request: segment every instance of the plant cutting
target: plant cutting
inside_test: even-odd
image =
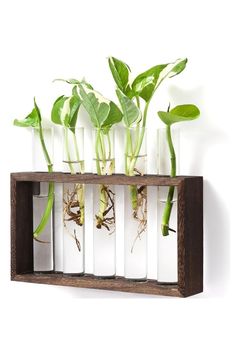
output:
[[[193,120],[198,118],[200,114],[198,107],[192,104],[185,104],[183,105],[179,105],[171,109],[170,108],[170,104],[166,112],[162,111],[157,112],[159,117],[166,126],[166,138],[169,150],[171,167],[170,173],[170,177],[176,177],[176,155],[173,143],[171,131],[171,126],[176,123]],[[169,227],[169,223],[173,204],[173,200],[175,188],[174,186],[170,186],[169,188],[162,218],[161,231],[163,236],[169,236],[169,231],[176,232],[176,231]]]
[[[46,146],[43,132],[41,115],[39,107],[37,105],[35,98],[34,99],[34,107],[30,114],[28,114],[26,118],[22,120],[15,119],[13,123],[15,126],[24,127],[31,127],[34,129],[38,129],[39,131],[40,142],[47,166],[49,172],[53,172],[53,165]],[[40,234],[43,232],[51,214],[52,209],[54,201],[54,183],[49,181],[48,188],[48,192],[47,203],[39,225],[36,228],[33,233],[33,237],[36,241],[43,242],[39,238]]]
[[[64,134],[66,154],[67,161],[71,174],[77,173],[74,169],[72,158],[71,159],[69,148],[69,144],[70,144],[68,135],[70,130],[73,134],[73,142],[77,160],[76,163],[79,164],[80,172],[83,172],[84,168],[84,163],[80,159],[80,155],[78,147],[78,143],[76,137],[75,131],[77,122],[78,114],[79,109],[81,105],[81,101],[76,91],[76,85],[72,90],[72,95],[68,97],[63,95],[56,99],[53,105],[51,113],[51,119],[54,124],[61,125],[64,129]]]
[[[122,119],[122,113],[114,102],[105,98],[98,92],[82,83],[78,83],[79,94],[82,100],[82,104],[87,112],[94,128],[94,154],[95,170],[98,175],[110,175],[114,173],[115,169],[115,163],[113,147],[113,131],[112,127]],[[116,228],[115,207],[115,194],[114,187],[106,184],[101,184],[93,188],[94,212],[95,216],[94,221],[94,230],[93,237],[94,253],[93,272],[95,276],[108,277],[114,277],[116,272],[115,251],[115,232]]]
[[[130,80],[131,71],[129,66],[122,61],[110,56],[108,61],[111,72],[117,87],[116,92],[123,114],[123,121],[125,128],[126,141],[125,148],[125,174],[129,176],[139,175],[144,174],[137,167],[137,163],[144,139],[149,106],[156,91],[163,81],[167,78],[171,78],[181,73],[185,68],[187,63],[187,59],[179,59],[172,63],[157,65],[140,74],[132,81]],[[146,208],[147,192],[146,186],[138,186],[130,185],[130,196],[133,218],[138,221],[138,230],[134,243],[146,229],[147,223],[147,212]],[[136,133],[131,134],[131,127]],[[132,246],[131,252],[134,250]]]
[[[51,113],[51,118],[52,122],[63,127],[64,133],[64,143],[65,157],[64,162],[69,169],[71,174],[80,173],[84,173],[84,162],[81,158],[81,151],[80,153],[76,133],[76,126],[78,117],[78,113],[81,105],[81,100],[78,96],[75,85],[72,90],[72,95],[68,97],[63,95],[56,99],[53,105]],[[67,185],[67,188],[64,188],[64,192],[63,201],[64,205],[63,212],[63,218],[64,226],[67,230],[68,234],[74,239],[79,252],[81,251],[81,245],[77,234],[76,227],[73,228],[73,232],[70,232],[67,226],[69,222],[75,223],[75,226],[84,226],[84,188],[82,184],[77,183],[72,185]]]
[[[106,98],[97,91],[87,82],[84,79],[80,81],[76,79],[70,79],[66,80],[62,79],[56,79],[62,81],[63,81],[72,85],[75,85],[72,91],[73,96],[78,97],[81,103],[89,115],[91,122],[96,132],[95,135],[95,153],[96,171],[98,175],[110,174],[114,173],[115,167],[115,162],[112,155],[111,132],[113,126],[122,120],[122,114],[120,110],[114,102]],[[100,192],[99,203],[99,211],[95,214],[96,222],[96,226],[98,229],[105,228],[109,231],[114,228],[115,222],[114,194],[110,187],[105,185],[99,185]],[[111,217],[107,215],[111,213]]]
[[[98,92],[87,86],[82,83],[78,82],[79,94],[82,100],[82,104],[87,112],[95,129],[95,151],[96,171],[98,175],[113,174],[115,169],[115,163],[114,158],[112,155],[111,128],[117,123],[121,121],[122,117],[122,113],[114,102],[105,98]],[[99,185],[99,212],[95,215],[96,221],[96,226],[98,229],[105,228],[111,233],[114,231],[115,223],[114,193],[110,187],[106,185]]]

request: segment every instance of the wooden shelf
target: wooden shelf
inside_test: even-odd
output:
[[[16,281],[71,286],[85,288],[90,288],[148,294],[187,297],[203,291],[203,178],[198,176],[180,176],[173,178],[166,176],[151,175],[130,177],[121,174],[117,174],[110,176],[100,176],[92,174],[74,175],[59,172],[51,173],[38,172],[34,173],[31,172],[11,173],[11,279]],[[70,182],[74,183],[95,184],[130,185],[164,186],[168,186],[172,185],[177,187],[178,199],[178,284],[161,284],[152,279],[145,282],[137,282],[128,280],[121,277],[117,277],[113,279],[101,279],[88,274],[79,277],[71,276],[55,273],[43,274],[33,273],[33,240],[32,236],[33,226],[33,204],[32,200],[33,190],[33,186],[35,182],[48,182],[50,181],[60,183]]]
[[[13,280],[25,282],[45,284],[77,287],[84,288],[89,288],[107,290],[147,294],[159,295],[178,296],[182,297],[182,294],[179,292],[177,284],[159,284],[154,280],[148,280],[144,282],[137,282],[131,281],[121,277],[117,277],[113,279],[103,279],[94,277],[93,275],[87,274],[77,277],[73,276],[65,275],[58,273],[45,274],[41,273],[35,273],[31,274],[26,274],[16,275]]]

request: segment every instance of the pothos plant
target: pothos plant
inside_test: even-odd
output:
[[[114,102],[105,98],[98,92],[79,82],[78,85],[79,93],[82,100],[82,103],[89,116],[92,123],[95,129],[95,157],[97,174],[101,175],[114,173],[115,165],[114,155],[112,156],[111,128],[116,124],[122,120],[122,114],[120,110]],[[104,226],[111,234],[115,224],[114,193],[108,185],[99,185],[99,212],[95,215],[96,221],[96,226],[99,230]]]
[[[30,114],[29,114],[22,120],[15,119],[13,123],[16,126],[23,127],[27,127],[25,128],[31,127],[39,131],[39,136],[42,149],[44,155],[48,170],[48,172],[53,172],[53,165],[46,146],[43,132],[42,123],[42,119],[39,107],[37,105],[35,98],[34,99],[34,107]],[[40,234],[42,233],[45,228],[50,217],[54,201],[54,183],[49,181],[48,188],[48,197],[46,206],[39,224],[36,228],[33,233],[33,238],[38,241],[43,242],[39,238]]]
[[[66,162],[64,161],[68,166],[71,174],[80,173],[84,173],[84,162],[81,158],[76,133],[76,126],[78,117],[78,113],[81,105],[81,100],[77,93],[75,85],[72,90],[71,96],[65,96],[63,95],[56,99],[53,105],[51,113],[51,119],[53,123],[62,126],[64,131],[64,145]],[[64,192],[63,201],[64,205],[63,212],[63,217],[64,227],[66,227],[66,222],[73,222],[79,226],[84,226],[84,189],[82,184],[75,183],[73,190],[68,189]],[[70,233],[71,237],[75,239],[79,251],[81,251],[81,246],[75,228],[73,234]],[[76,161],[73,161],[70,152],[70,144],[72,144],[75,152]],[[70,141],[69,136],[73,136]]]
[[[71,160],[69,145],[71,143],[69,140],[69,131],[71,131],[73,135],[73,143],[76,154],[76,162],[79,166],[80,172],[83,173],[84,171],[84,164],[80,157],[80,153],[78,147],[78,143],[76,137],[75,131],[77,122],[78,114],[79,109],[81,105],[81,100],[76,91],[76,87],[73,87],[72,91],[72,95],[68,97],[63,95],[56,99],[53,105],[51,113],[51,119],[54,124],[61,125],[64,129],[64,139],[66,154],[66,162],[68,164],[71,174],[78,172],[74,168],[72,158]]]
[[[125,151],[125,174],[131,176],[142,173],[136,167],[138,157],[143,143],[148,113],[149,106],[157,89],[165,79],[174,77],[182,72],[185,68],[187,63],[187,59],[178,59],[173,63],[161,64],[154,66],[138,75],[138,76],[131,81],[131,69],[126,63],[111,56],[108,61],[112,75],[117,86],[116,91],[123,115],[123,123],[125,127],[126,140]],[[147,222],[146,207],[146,186],[140,187],[133,185],[129,187],[130,189],[130,194],[133,216],[139,223],[137,234],[137,238],[145,231]],[[134,139],[132,139],[130,128],[135,129]]]
[[[73,96],[79,97],[81,103],[87,112],[91,122],[95,130],[95,153],[96,171],[98,175],[110,174],[114,173],[115,165],[114,157],[112,155],[112,151],[111,130],[114,125],[122,120],[122,113],[114,102],[106,98],[97,91],[93,89],[93,87],[84,80],[68,79],[70,80],[62,80],[70,84],[76,85],[73,90]],[[109,232],[114,227],[115,221],[114,194],[108,185],[99,185],[99,209],[95,216],[96,220],[96,226],[99,230],[104,226]]]
[[[192,104],[185,104],[183,105],[179,105],[171,109],[170,108],[170,104],[166,112],[162,111],[157,112],[159,117],[166,126],[166,138],[169,150],[170,158],[170,163],[171,167],[170,174],[171,178],[176,176],[176,155],[173,143],[171,131],[171,126],[176,123],[193,120],[199,117],[200,113],[198,107]],[[174,193],[175,187],[170,185],[163,213],[161,227],[162,235],[165,236],[169,235],[169,231],[175,232],[169,225],[173,202]]]

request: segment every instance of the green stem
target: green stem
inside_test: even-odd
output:
[[[101,150],[101,159],[103,163],[103,169],[105,168],[106,160],[106,150],[104,140],[104,134],[102,130],[100,130],[100,135],[99,133],[100,138]]]
[[[75,149],[76,158],[79,163],[80,161],[80,156],[78,147],[77,142],[76,134],[74,132],[73,135],[73,141]]]
[[[105,135],[102,129],[98,129],[97,132],[96,140],[95,145],[96,161],[97,173],[99,174],[112,173],[114,168],[113,166],[114,162],[112,160],[111,162],[112,154],[112,148],[111,144],[110,135],[108,131]],[[108,206],[108,196],[106,190],[106,186],[102,185],[99,185],[99,210],[97,215],[100,221],[103,221],[104,217],[104,213],[106,210]],[[108,151],[106,151],[105,136],[106,134],[107,143],[108,147]],[[109,163],[109,170],[107,173],[107,163]]]
[[[132,210],[135,211],[137,210],[138,200],[138,187],[135,185],[130,185],[129,187],[130,191],[130,195],[131,199]]]
[[[135,147],[132,156],[129,160],[126,165],[126,174],[133,176],[136,163],[140,152],[144,137],[146,125],[148,109],[149,108],[150,100],[146,103],[146,104],[144,108],[142,126],[140,131],[140,125],[137,125],[136,135],[135,140]],[[137,186],[133,185],[130,185],[130,192],[132,208],[135,211],[137,208],[137,197],[138,195]],[[129,145],[129,143],[126,144]]]
[[[69,128],[65,127],[64,128],[65,138],[65,142],[66,158],[67,161],[65,162],[68,163],[70,170],[71,174],[75,174],[74,168],[73,166],[73,162],[72,164],[70,155],[69,146],[69,141],[68,134]]]
[[[133,175],[134,173],[134,169],[138,158],[143,141],[144,136],[145,132],[145,127],[142,127],[140,132],[139,133],[136,144],[135,150],[132,158],[129,165],[129,175]]]
[[[168,194],[163,214],[162,219],[162,223],[161,227],[162,231],[162,235],[165,236],[169,235],[169,224],[173,202],[174,192],[175,188],[174,186],[170,186],[168,192]],[[171,166],[171,171],[170,176],[175,178],[176,174],[176,156],[173,144],[171,133],[171,127],[169,124],[166,128],[166,135],[170,154]]]
[[[80,154],[79,152],[77,140],[76,133],[73,133],[73,140],[75,149],[76,159],[78,163],[80,166],[80,173],[84,173],[84,161],[82,160],[80,160]]]
[[[171,171],[170,175],[171,177],[175,177],[176,175],[176,156],[173,144],[171,133],[171,127],[169,126],[167,126],[166,131],[167,140],[169,148],[171,163]]]
[[[147,115],[149,107],[150,101],[151,103],[151,99],[150,97],[149,101],[146,102],[144,110],[143,119],[143,126],[145,129],[146,125]]]
[[[134,153],[134,155],[131,162],[130,161],[129,171],[129,175],[133,175],[133,173],[137,160],[143,141],[145,132],[147,117],[148,110],[150,102],[150,99],[146,104],[144,110],[143,117],[142,128],[140,132],[139,133],[139,137],[138,137]]]
[[[48,170],[49,172],[53,172],[51,159],[50,158],[45,144],[41,122],[39,124],[39,135],[41,144],[45,158],[46,161],[48,166]]]
[[[84,223],[84,210],[85,212],[84,207],[84,188],[83,184],[76,184],[76,189],[77,199],[79,203],[80,217],[80,225],[81,227]]]
[[[33,236],[36,240],[40,234],[41,234],[45,227],[51,214],[52,209],[54,201],[54,184],[53,182],[49,182],[48,189],[48,195],[47,204],[39,224],[33,233]],[[48,168],[48,172],[53,172],[53,166],[51,161],[45,144],[41,122],[39,122],[39,135],[41,144],[45,158]]]
[[[43,215],[39,224],[33,233],[33,237],[36,239],[38,238],[41,233],[42,233],[48,222],[49,217],[50,217],[54,201],[54,184],[53,182],[49,182],[48,191],[48,197],[47,204],[44,211]],[[53,171],[48,171],[51,172]]]
[[[140,109],[140,100],[138,96],[135,96],[138,109],[139,107]]]
[[[96,158],[96,163],[97,173],[98,175],[102,175],[104,172],[104,163],[102,167],[102,169],[100,165],[101,161],[104,161],[104,147],[101,135],[101,130],[99,129],[97,129],[96,134],[95,150]],[[103,185],[99,185],[99,207],[98,216],[102,221],[103,219],[103,214],[106,209],[107,202],[106,199],[106,194],[105,194]]]
[[[102,221],[104,218],[104,213],[107,208],[108,204],[108,197],[106,191],[106,187],[103,185],[99,185],[99,209],[98,216]]]
[[[131,160],[133,156],[133,151],[132,140],[130,131],[128,127],[126,127],[126,138],[125,155],[125,172],[127,176],[129,173],[129,167],[128,169]]]
[[[111,145],[110,134],[108,131],[107,135],[108,147],[108,155],[107,159],[110,160],[111,158],[111,151],[112,153],[111,149]]]
[[[99,136],[100,134],[98,129],[96,132],[95,150],[96,160],[96,164],[97,174],[100,175],[101,175],[100,161],[99,146],[100,137]]]
[[[107,162],[108,166],[107,168],[106,166],[106,173],[110,175],[114,173],[115,163],[115,161],[113,157],[112,156],[112,146],[110,136],[110,132],[109,130],[107,134],[108,146],[108,152],[106,164]]]
[[[84,223],[84,188],[82,184],[76,184],[75,187],[76,189],[77,199],[79,203],[80,217],[80,225],[82,226]],[[80,169],[79,173],[84,173],[84,169],[83,162],[84,161],[80,160],[80,155],[77,142],[76,133],[75,132],[71,132],[73,133],[73,140],[76,158],[78,165],[79,163]]]

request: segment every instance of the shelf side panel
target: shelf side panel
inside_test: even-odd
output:
[[[203,179],[200,177],[193,179],[187,179],[179,186],[178,203],[178,276],[179,290],[183,296],[188,296],[203,292]]]
[[[11,273],[13,279],[16,274],[31,273],[33,270],[33,205],[32,196],[33,182],[17,182],[12,178],[11,187],[11,206],[12,204],[11,213],[11,247],[12,251],[11,266],[12,266]]]

